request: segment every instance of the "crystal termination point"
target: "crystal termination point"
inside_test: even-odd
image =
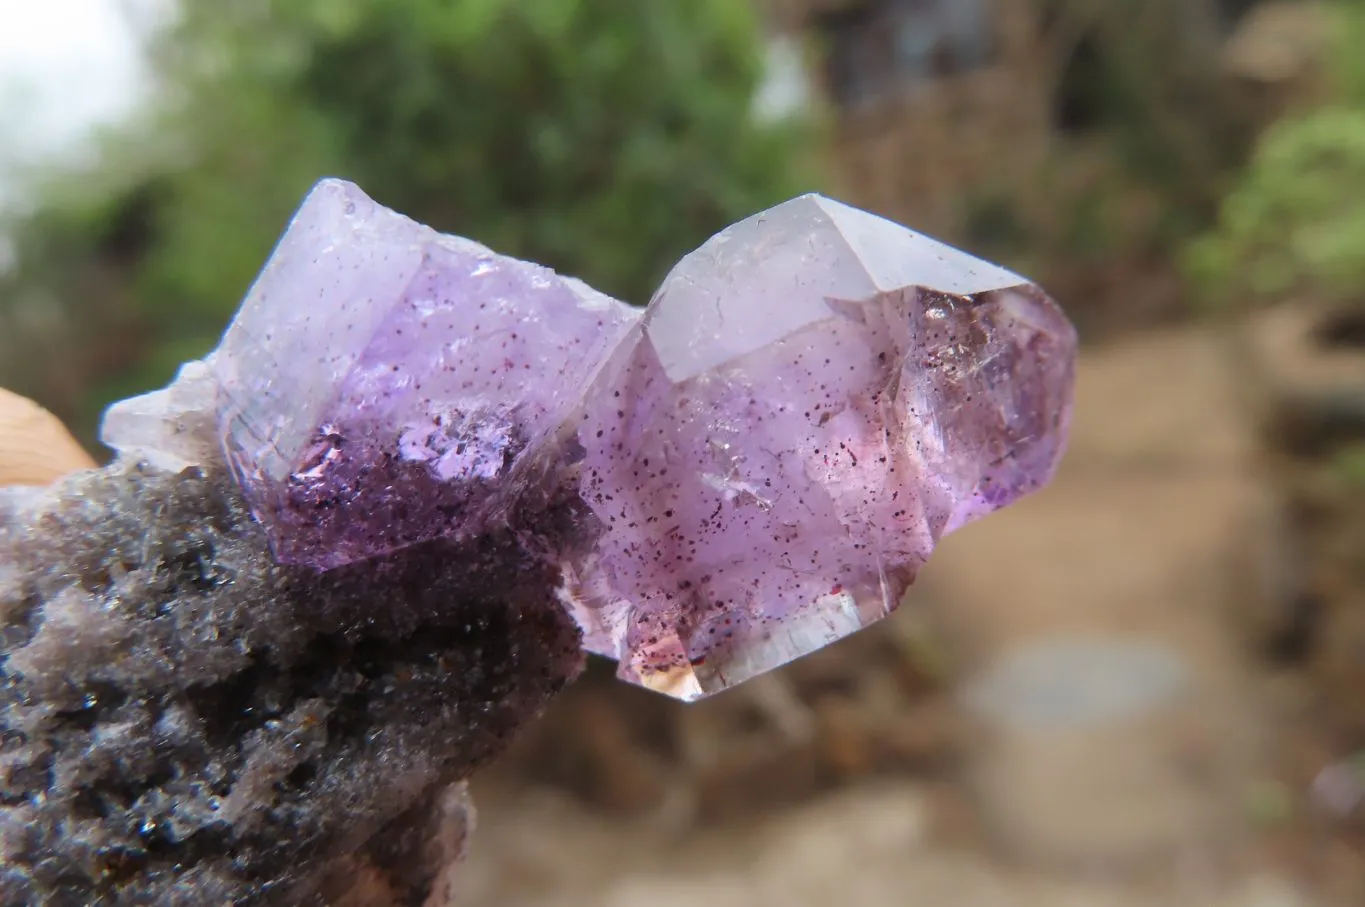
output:
[[[443,235],[375,203],[351,183],[325,179],[307,197],[229,328],[214,359],[223,399],[220,410],[226,456],[281,562],[331,568],[444,536],[472,538],[497,525],[523,489],[518,474],[553,436],[587,381],[639,312],[541,266],[508,258],[464,238]]]
[[[386,559],[409,546],[439,538],[464,547],[507,530],[563,570],[560,598],[581,628],[587,650],[618,660],[622,678],[685,700],[709,695],[838,639],[892,612],[942,536],[1045,485],[1063,455],[1071,414],[1077,336],[1061,310],[1036,284],[882,218],[817,195],[801,196],[727,228],[676,264],[643,314],[572,279],[429,229],[375,203],[352,184],[327,179],[306,198],[214,355],[166,391],[118,405],[106,420],[107,442],[170,467],[201,457],[209,424],[279,562],[324,570]]]
[[[1053,301],[1025,279],[867,213],[812,194],[775,207],[724,230],[679,263],[664,281],[644,317],[587,394],[578,437],[585,451],[579,491],[596,516],[595,539],[569,570],[571,599],[589,650],[619,659],[623,678],[686,700],[718,691],[834,641],[892,612],[941,536],[1046,484],[1062,455],[1071,409],[1077,334]]]

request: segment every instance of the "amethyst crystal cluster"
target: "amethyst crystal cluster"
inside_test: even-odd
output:
[[[586,649],[618,660],[623,678],[686,700],[712,693],[827,644],[891,612],[941,536],[1044,485],[1062,455],[1071,405],[1076,334],[1055,303],[1025,279],[865,212],[810,194],[741,221],[679,262],[645,310],[633,309],[574,280],[424,227],[373,202],[348,182],[324,181],[310,193],[214,354],[170,390],[214,409],[218,443],[278,562],[329,571],[440,539],[458,548],[507,531],[562,570],[560,598],[581,629]],[[168,436],[164,394],[112,410],[105,437],[115,447],[193,461],[206,439]]]
[[[111,467],[71,476],[49,489],[0,489],[0,904],[306,904],[445,905],[470,816],[460,781],[488,760],[581,668],[583,648],[618,660],[623,678],[687,700],[717,691],[841,637],[891,612],[942,535],[1039,487],[1057,467],[1069,422],[1076,336],[1054,303],[1024,279],[871,215],[812,194],[734,224],[678,263],[646,310],[634,309],[549,270],[431,230],[377,205],[350,184],[326,180],[305,201],[215,353],[185,366],[171,387],[111,407],[103,438],[122,454]]]

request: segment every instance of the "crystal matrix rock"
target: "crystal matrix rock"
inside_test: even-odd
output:
[[[545,268],[502,256],[466,239],[442,235],[373,202],[352,184],[328,179],[318,184],[302,205],[213,357],[222,395],[223,436],[228,458],[280,561],[329,568],[437,537],[474,537],[506,510],[519,490],[518,472],[559,426],[602,360],[637,316],[637,311]]]
[[[1046,294],[1022,278],[867,213],[818,196],[805,196],[735,224],[676,265],[638,325],[599,376],[578,418],[577,437],[586,453],[579,473],[580,493],[593,512],[594,537],[569,569],[568,598],[592,651],[620,659],[622,677],[686,699],[717,691],[827,644],[891,612],[941,536],[1036,489],[1050,478],[1062,453],[1070,413],[1076,338],[1073,328]]]
[[[527,553],[511,532],[490,533],[472,547],[435,540],[378,560],[327,571],[279,565],[218,457],[195,469],[169,472],[124,459],[108,467],[70,476],[51,488],[0,490],[0,905],[180,905],[446,904],[436,896],[459,852],[465,811],[458,782],[497,755],[582,666],[578,630],[555,602],[556,566]],[[367,879],[392,890],[384,902],[340,895]]]

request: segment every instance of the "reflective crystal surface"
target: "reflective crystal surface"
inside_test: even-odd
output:
[[[473,537],[500,519],[521,489],[517,471],[559,427],[603,359],[639,312],[541,266],[496,254],[472,241],[436,232],[375,203],[350,182],[321,181],[303,203],[226,334],[213,361],[221,391],[222,439],[229,462],[280,561],[330,568],[440,536]]]
[[[1026,279],[881,218],[819,196],[803,196],[730,226],[676,265],[643,314],[572,279],[422,226],[373,202],[352,184],[324,180],[306,199],[213,356],[187,367],[171,388],[112,407],[104,429],[108,443],[170,469],[224,456],[279,561],[327,570],[343,565],[380,571],[397,551],[437,538],[465,553],[500,532],[564,573],[559,595],[582,629],[587,649],[618,660],[625,679],[686,700],[715,692],[838,639],[892,612],[942,536],[1046,484],[1063,453],[1071,408],[1077,335],[1056,304]]]
[[[567,596],[590,650],[620,659],[622,677],[671,695],[690,699],[725,688],[840,638],[892,611],[941,536],[1038,488],[1050,478],[1062,453],[1070,412],[1077,335],[1054,302],[1023,278],[862,211],[813,195],[798,198],[727,228],[678,264],[585,398],[576,433],[585,455],[579,471],[579,491],[593,513],[583,551],[568,567]]]

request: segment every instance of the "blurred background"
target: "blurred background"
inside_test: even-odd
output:
[[[440,228],[583,277],[603,290],[640,303],[679,255],[734,219],[815,188],[1016,268],[1046,286],[1080,326],[1084,343],[1072,452],[1053,487],[946,540],[898,614],[880,626],[712,700],[688,707],[612,681],[610,665],[596,664],[476,787],[481,819],[464,879],[468,905],[997,905],[1294,907],[1365,904],[1365,52],[1365,1],[1259,0],[0,0],[0,384],[42,401],[93,447],[98,414],[109,401],[164,384],[179,362],[210,350],[304,191],[322,174],[352,178],[382,202]]]

